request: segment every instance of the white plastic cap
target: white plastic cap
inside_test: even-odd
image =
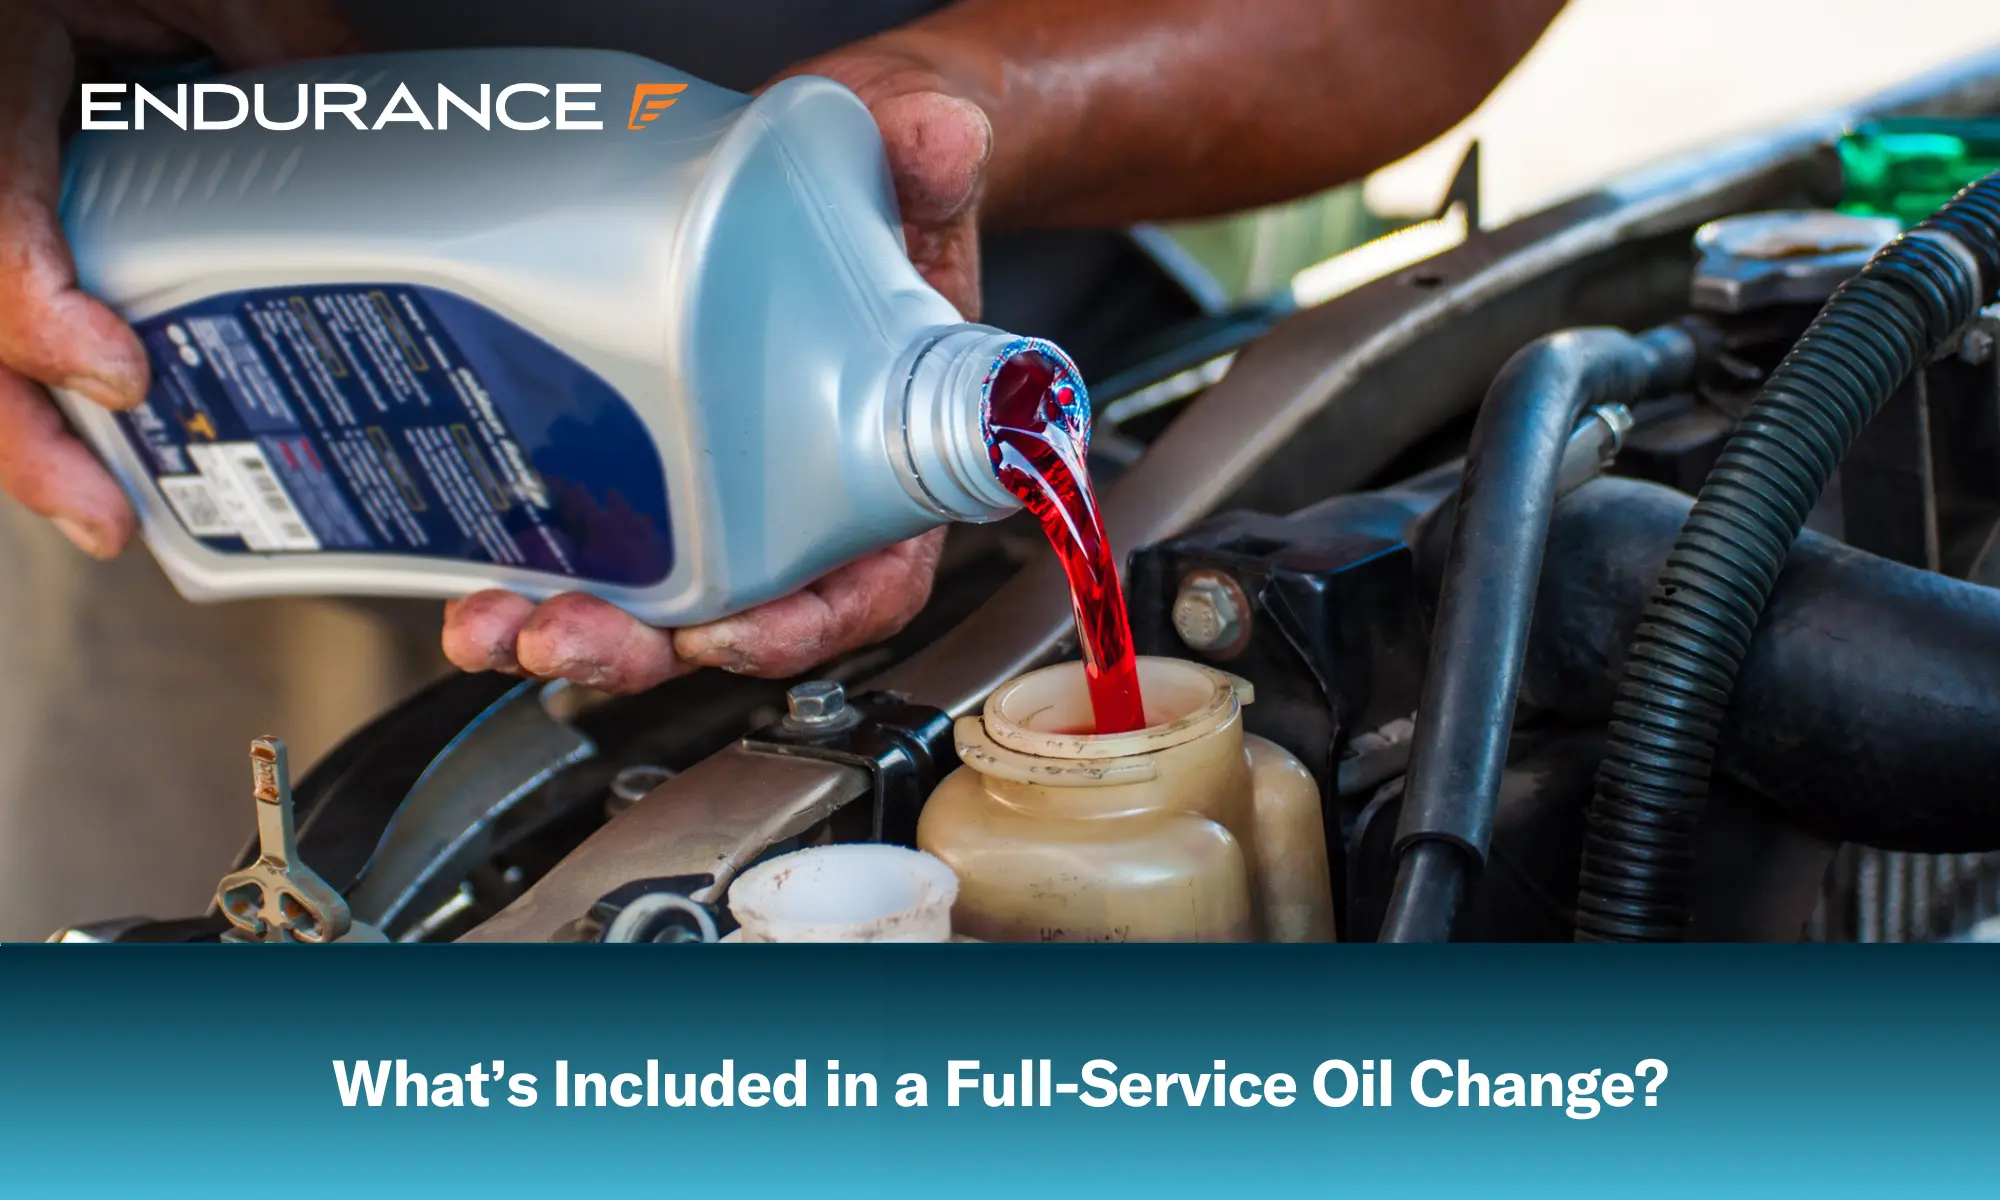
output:
[[[842,844],[802,850],[766,861],[738,877],[728,891],[728,904],[741,926],[742,942],[942,942],[951,939],[950,911],[958,892],[957,876],[944,862],[927,853],[897,846],[876,844]]]

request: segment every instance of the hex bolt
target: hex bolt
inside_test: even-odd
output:
[[[1197,572],[1184,580],[1172,608],[1171,619],[1178,636],[1191,649],[1205,653],[1223,650],[1235,644],[1244,632],[1246,615],[1241,590],[1231,581],[1211,572]]]
[[[817,680],[802,683],[792,687],[787,691],[788,721],[801,727],[823,728],[841,721],[849,716],[844,689],[840,683]]]

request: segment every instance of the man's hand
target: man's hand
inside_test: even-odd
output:
[[[231,67],[247,67],[342,52],[352,47],[351,35],[323,0],[288,0],[282,4],[242,0],[0,0],[0,487],[32,511],[48,517],[74,543],[94,557],[111,558],[128,542],[135,522],[126,498],[92,453],[69,432],[44,388],[65,387],[111,409],[129,409],[144,400],[149,382],[145,355],[134,334],[110,309],[77,289],[72,259],[54,212],[59,196],[59,121],[74,89],[78,54],[113,54],[141,57],[210,53]]]
[[[929,594],[945,531],[937,530],[844,566],[795,594],[718,622],[672,631],[649,627],[607,602],[575,592],[538,604],[504,591],[482,591],[447,606],[443,644],[450,661],[466,670],[496,670],[542,678],[565,678],[613,693],[639,691],[704,665],[774,679],[795,674],[833,656],[893,635],[917,614]],[[866,43],[802,64],[786,73],[825,75],[851,88],[868,104],[882,131],[912,260],[926,279],[969,318],[977,319],[979,304],[977,210],[992,145],[992,127],[981,107],[916,53]]]
[[[328,0],[0,0],[0,486],[97,558],[115,556],[130,539],[135,522],[126,498],[91,452],[69,432],[44,388],[67,387],[109,408],[128,409],[143,401],[149,384],[147,362],[137,339],[115,313],[77,288],[74,266],[54,212],[59,194],[59,121],[75,86],[79,56],[170,57],[207,53],[232,70],[351,52],[359,46]],[[942,539],[941,530],[849,564],[796,594],[728,619],[680,631],[654,630],[604,602],[573,593],[539,606],[505,592],[484,592],[447,606],[444,647],[451,660],[467,670],[496,669],[545,678],[565,677],[613,691],[637,691],[702,665],[779,677],[894,633],[912,618],[928,596]],[[978,106],[956,98],[913,56],[855,51],[833,55],[792,72],[830,75],[858,91],[873,107],[889,147],[913,261],[967,315],[976,315],[979,295],[975,211],[992,129]]]

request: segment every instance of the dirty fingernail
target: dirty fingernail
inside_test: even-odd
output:
[[[63,380],[61,388],[80,394],[93,403],[110,409],[121,410],[136,406],[144,398],[135,386],[88,375],[76,375]]]
[[[733,647],[725,645],[702,651],[692,656],[689,660],[704,666],[735,672],[745,669],[749,664],[747,656]]]
[[[65,538],[85,553],[94,558],[105,559],[109,557],[108,549],[102,536],[83,523],[68,517],[54,517],[51,523]]]
[[[704,625],[687,627],[675,632],[673,643],[675,652],[682,660],[705,666],[728,669],[747,663],[747,658],[739,648],[749,630],[746,623],[739,618],[730,618]]]

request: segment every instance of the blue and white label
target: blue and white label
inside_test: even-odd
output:
[[[325,285],[222,294],[136,324],[155,373],[148,401],[118,419],[185,531],[216,551],[243,553],[383,553],[496,564],[611,585],[640,586],[664,580],[674,563],[664,475],[650,432],[607,382],[537,336],[477,304],[436,289],[404,285]]]

